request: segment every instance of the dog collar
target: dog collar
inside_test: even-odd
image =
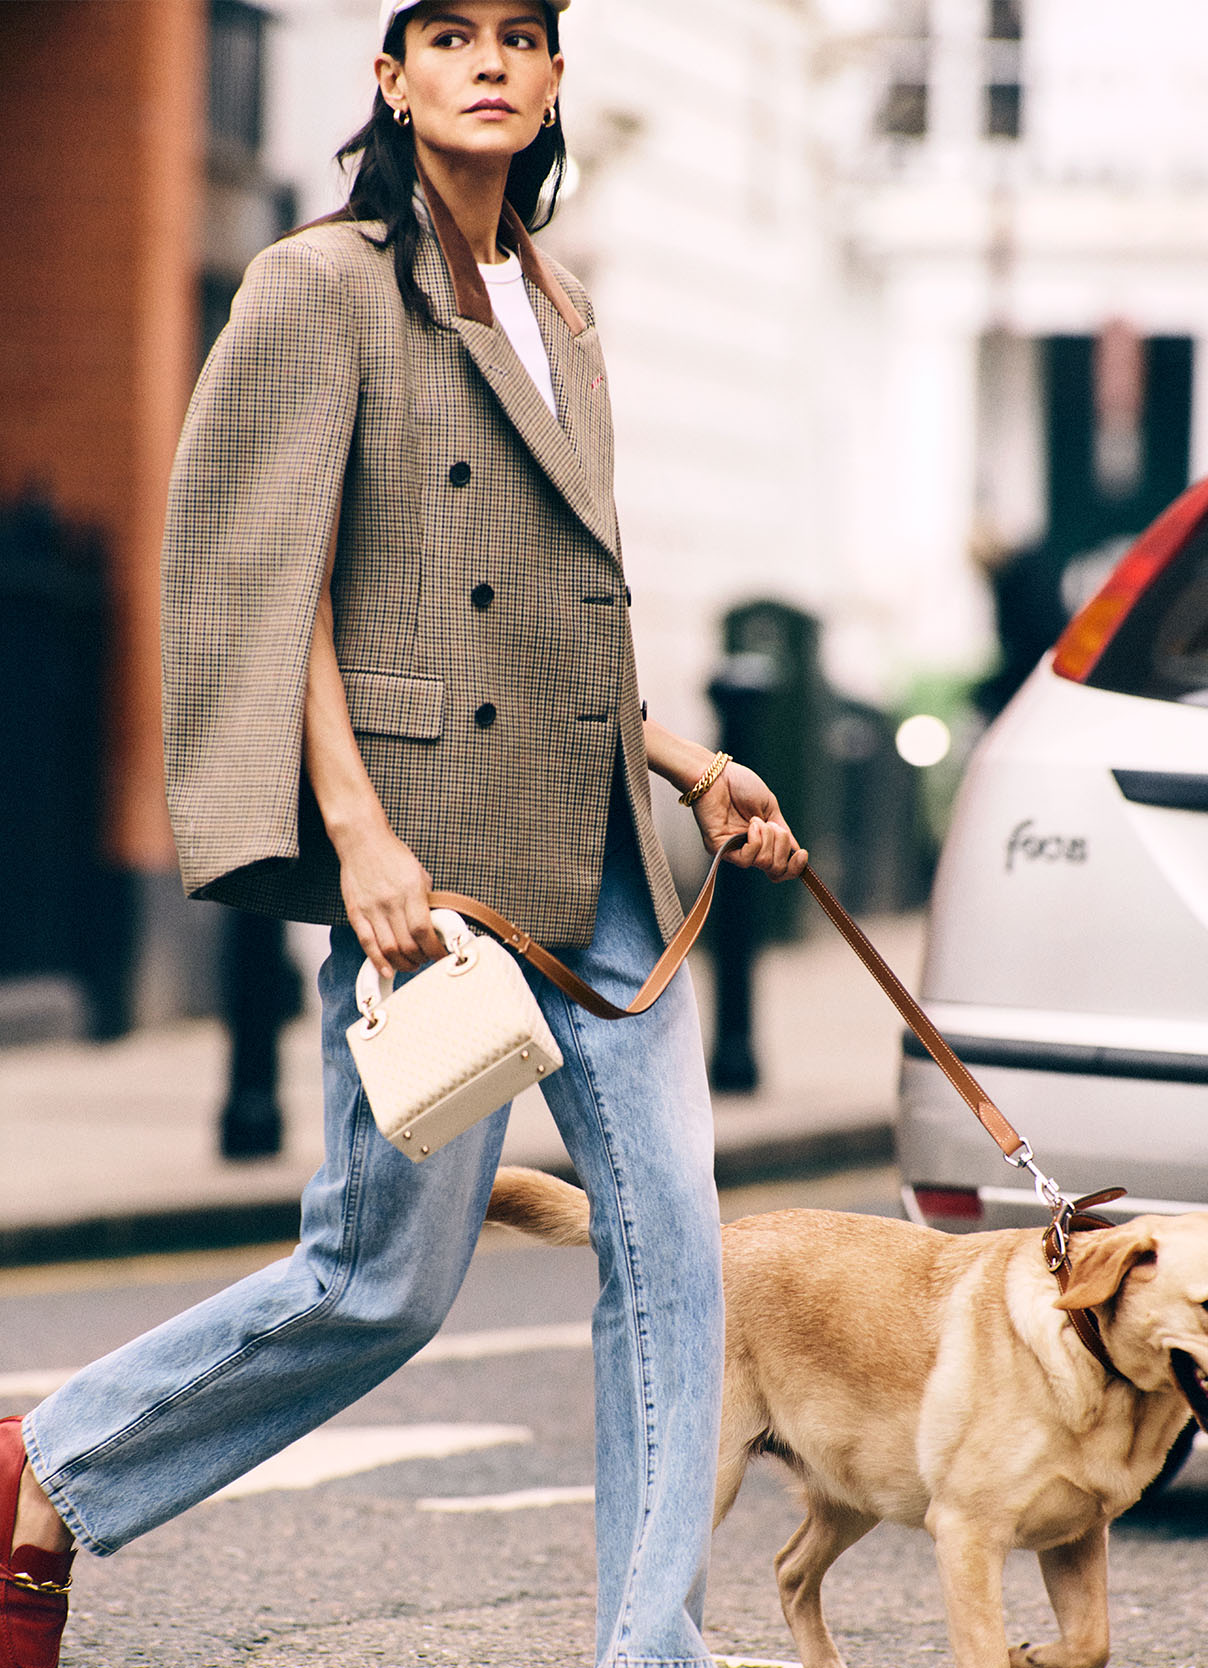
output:
[[[1071,1233],[1111,1228],[1113,1224],[1105,1218],[1094,1213],[1094,1207],[1108,1203],[1122,1196],[1126,1190],[1116,1186],[1070,1202],[1064,1201],[1056,1208],[1042,1239],[1042,1246],[1047,1266],[1056,1279],[1060,1292],[1064,1295],[1071,1278],[1069,1239]],[[1069,1309],[1066,1313],[1080,1341],[1110,1375],[1136,1388],[1113,1362],[1103,1340],[1097,1317],[1089,1309]]]

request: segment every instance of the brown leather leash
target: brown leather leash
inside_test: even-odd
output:
[[[1070,1234],[1113,1226],[1093,1209],[1123,1196],[1126,1190],[1117,1186],[1072,1201],[1037,1165],[1030,1144],[1015,1129],[941,1035],[862,930],[813,870],[808,865],[800,878],[897,1009],[928,1053],[998,1146],[1006,1162],[1031,1174],[1036,1192],[1051,1214],[1043,1239],[1044,1259],[1063,1293],[1071,1278]],[[702,888],[682,924],[633,1000],[622,1008],[596,991],[536,940],[490,906],[462,893],[442,891],[431,894],[431,906],[451,909],[481,925],[538,970],[574,1001],[601,1019],[619,1020],[648,1010],[668,986],[700,934],[711,906],[719,866],[728,852],[745,844],[745,835],[735,835],[715,855]],[[1122,1378],[1103,1345],[1095,1315],[1087,1310],[1069,1310],[1069,1318],[1080,1340],[1109,1373]]]
[[[1123,1196],[1127,1190],[1116,1186],[1071,1201],[1036,1165],[1031,1145],[1019,1134],[951,1048],[870,941],[810,866],[801,877],[808,889],[880,985],[934,1061],[996,1143],[1007,1163],[1026,1170],[1032,1175],[1037,1194],[1052,1214],[1042,1242],[1046,1262],[1063,1294],[1071,1278],[1069,1240],[1071,1233],[1108,1228],[1114,1225],[1093,1210]],[[1103,1344],[1096,1316],[1090,1310],[1074,1309],[1066,1312],[1081,1342],[1111,1375],[1122,1378]]]
[[[595,1016],[612,1021],[634,1016],[649,1009],[668,986],[701,932],[711,905],[720,864],[728,852],[747,843],[745,833],[731,837],[715,855],[700,892],[682,924],[632,1001],[625,1007],[619,1007],[591,987],[556,957],[501,913],[471,897],[455,892],[434,892],[430,897],[430,906],[450,909],[477,922],[535,967],[568,996]]]

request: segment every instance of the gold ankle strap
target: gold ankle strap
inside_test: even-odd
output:
[[[46,1595],[66,1596],[72,1587],[72,1578],[69,1576],[66,1582],[62,1584],[50,1581],[39,1583],[25,1572],[0,1568],[0,1579],[6,1579],[23,1590]]]

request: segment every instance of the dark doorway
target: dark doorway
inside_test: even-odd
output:
[[[1054,561],[1061,567],[1072,556],[1120,535],[1141,531],[1189,482],[1193,341],[1185,337],[1151,337],[1138,343],[1140,367],[1137,467],[1132,485],[1114,492],[1103,480],[1097,456],[1101,414],[1096,397],[1096,340],[1088,336],[1053,336],[1043,343],[1049,491],[1049,531],[1045,542]]]

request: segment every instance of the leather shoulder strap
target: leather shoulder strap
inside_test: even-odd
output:
[[[573,1000],[598,1017],[613,1021],[639,1014],[650,1008],[670,983],[698,937],[709,912],[715,888],[718,869],[726,853],[745,844],[745,834],[734,835],[715,855],[703,886],[684,921],[629,1006],[621,1008],[596,991],[545,948],[498,911],[476,899],[457,892],[437,891],[430,896],[431,906],[451,909],[483,926],[529,962]]]

